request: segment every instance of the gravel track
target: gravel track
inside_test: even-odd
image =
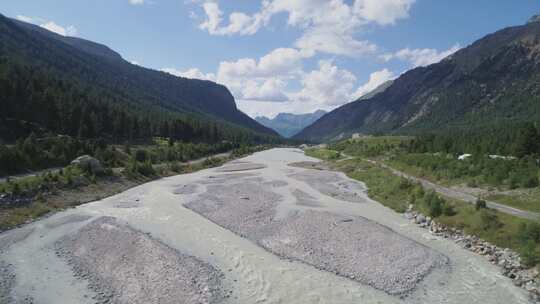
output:
[[[56,252],[61,258],[65,259],[72,268],[77,277],[90,280],[90,288],[99,293],[95,301],[102,303],[187,303],[191,304],[206,303],[220,303],[227,293],[222,289],[221,282],[223,275],[220,271],[205,263],[191,256],[184,255],[142,232],[135,230],[111,217],[102,217],[93,221],[74,234],[66,236],[55,243]]]

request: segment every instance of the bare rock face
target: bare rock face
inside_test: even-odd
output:
[[[87,170],[92,173],[98,175],[104,173],[104,169],[100,161],[95,158],[88,155],[82,155],[71,162],[72,165],[75,165],[84,170]]]
[[[209,303],[219,303],[223,301],[225,293],[221,287],[223,276],[222,272],[210,265],[192,256],[185,255],[142,232],[136,230],[111,217],[102,217],[93,221],[74,234],[63,237],[55,244],[57,254],[68,261],[77,276],[89,280],[91,288],[95,290],[99,296],[98,303],[183,303],[190,304]]]

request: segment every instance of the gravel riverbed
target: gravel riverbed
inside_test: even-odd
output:
[[[427,230],[367,197],[365,185],[349,179],[341,173],[325,171],[323,166],[313,165],[308,169],[289,166],[293,163],[318,163],[297,149],[282,148],[263,151],[221,167],[162,179],[139,186],[105,199],[79,206],[0,234],[0,303],[25,303],[48,304],[71,303],[221,303],[225,304],[278,303],[312,304],[335,303],[379,303],[402,304],[435,303],[459,304],[468,303],[531,303],[527,293],[501,274],[499,268],[483,257],[464,249],[461,245]]]

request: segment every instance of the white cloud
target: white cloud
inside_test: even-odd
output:
[[[375,22],[382,25],[395,24],[396,21],[400,19],[404,19],[409,17],[409,10],[416,0],[356,0],[354,4],[354,11],[362,18],[369,21]]]
[[[160,70],[175,76],[180,77],[195,79],[198,79],[214,81],[216,80],[216,76],[212,73],[208,73],[206,74],[196,68],[192,68],[185,71],[181,71],[173,68],[164,68]]]
[[[31,23],[35,24],[43,28],[60,35],[65,36],[78,36],[78,31],[76,27],[72,25],[66,26],[66,27],[59,25],[53,21],[49,21],[39,18],[30,17],[22,15],[17,15],[16,18],[17,19],[24,22]]]
[[[328,60],[321,60],[319,63],[319,69],[310,72],[303,75],[301,82],[303,86],[302,90],[293,96],[299,101],[313,102],[321,106],[334,106],[343,104],[351,101],[351,92],[356,82],[356,77],[350,72],[344,69],[341,69],[334,65],[332,61]]]
[[[78,31],[75,27],[71,25],[66,27],[61,26],[51,21],[45,23],[40,25],[41,27],[58,34],[64,36],[77,36],[78,32]]]
[[[353,95],[353,99],[357,99],[371,92],[384,83],[397,77],[395,74],[387,69],[382,70],[371,73],[369,79],[366,83],[359,87]]]
[[[30,23],[34,23],[36,22],[35,18],[30,17],[22,15],[17,15],[16,18],[17,19],[24,22]]]
[[[461,48],[459,44],[456,44],[449,49],[444,51],[439,52],[438,50],[429,48],[421,49],[412,49],[408,48],[402,49],[394,53],[382,55],[381,58],[385,61],[389,61],[393,59],[397,59],[407,61],[411,63],[413,67],[426,66],[431,64],[436,63],[458,51]]]
[[[302,60],[313,56],[313,53],[290,48],[278,48],[263,56],[257,60],[252,58],[244,58],[234,61],[224,61],[220,63],[217,74],[217,82],[225,85],[232,91],[234,96],[239,99],[254,100],[262,100],[278,102],[282,102],[288,100],[288,95],[285,91],[289,80],[297,77],[302,71]]]
[[[129,0],[129,4],[134,5],[141,5],[145,3],[145,0]]]
[[[262,101],[283,102],[289,100],[288,96],[283,92],[286,86],[286,82],[281,79],[277,78],[270,78],[265,80],[264,80],[261,85],[258,81],[250,80],[246,82],[246,86],[242,92],[242,97],[247,100]]]
[[[198,26],[213,35],[251,35],[256,33],[260,28],[269,23],[273,16],[282,13],[288,14],[287,25],[300,28],[303,32],[300,38],[296,41],[295,46],[301,50],[313,52],[321,52],[333,54],[355,56],[375,52],[376,46],[370,42],[357,39],[357,35],[366,24],[375,23],[382,25],[394,24],[397,20],[406,18],[414,0],[356,0],[353,4],[349,5],[342,0],[263,0],[261,10],[251,16],[241,12],[232,12],[229,16],[227,25],[222,25],[224,13],[220,10],[218,2],[206,0],[201,4],[206,16],[206,20]]]

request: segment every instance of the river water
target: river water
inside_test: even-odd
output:
[[[69,266],[55,254],[52,244],[64,235],[72,233],[97,217],[112,216],[127,222],[131,227],[147,233],[183,253],[194,256],[220,269],[225,274],[224,283],[233,293],[226,303],[457,303],[529,303],[525,292],[515,286],[484,258],[463,249],[451,241],[439,238],[414,225],[395,212],[368,198],[363,184],[353,182],[340,173],[342,181],[351,184],[361,203],[351,202],[322,193],[321,189],[293,176],[308,170],[289,166],[291,162],[316,161],[296,149],[274,149],[254,154],[240,160],[264,166],[247,166],[250,170],[240,172],[251,173],[257,182],[280,182],[285,186],[271,188],[283,198],[279,205],[278,214],[285,214],[291,210],[314,209],[340,214],[359,216],[386,226],[397,233],[435,250],[449,258],[448,267],[434,270],[421,281],[413,292],[404,296],[393,296],[367,285],[317,269],[304,263],[280,258],[247,239],[223,228],[183,206],[205,191],[209,177],[223,175],[222,170],[212,169],[162,179],[142,185],[108,198],[71,209],[0,235],[0,263],[8,264],[15,278],[10,287],[11,296],[18,302],[24,302],[25,297],[33,299],[35,303],[93,303],[92,298],[95,294],[84,279],[75,278]],[[317,203],[312,206],[295,204],[297,198],[292,194],[299,189]],[[184,192],[177,189],[190,185]]]

